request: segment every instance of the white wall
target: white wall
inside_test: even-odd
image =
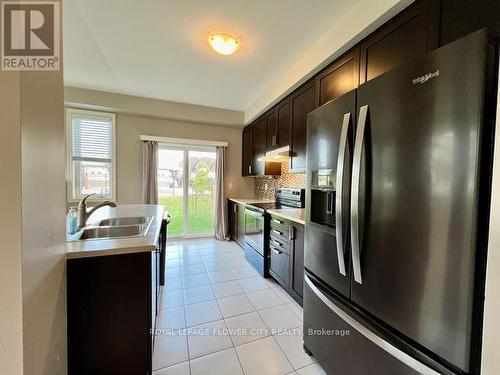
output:
[[[0,71],[0,175],[2,179],[0,186],[0,374],[22,374],[23,362],[22,327],[22,267],[21,244],[21,150],[20,111],[20,73]]]
[[[240,111],[230,110],[154,99],[87,89],[72,87],[65,87],[66,104],[69,106],[76,106],[82,108],[101,110],[153,117],[187,122],[191,122],[242,127],[244,119],[244,113]]]
[[[27,375],[61,375],[66,373],[66,291],[65,268],[65,147],[64,124],[64,91],[62,70],[57,72],[22,72],[21,77],[21,138],[22,182],[22,230],[23,310],[24,370]]]
[[[227,157],[226,192],[228,196],[253,197],[254,178],[241,178],[242,152],[242,129],[224,126],[217,126],[152,118],[118,113],[117,119],[117,202],[122,203],[141,203],[141,177],[142,155],[142,145],[139,139],[140,135],[151,135],[178,138],[196,139],[228,142]]]
[[[170,106],[168,102],[119,94],[107,93],[94,90],[78,89],[65,87],[65,102],[68,107],[88,108],[105,110],[117,112],[116,147],[117,157],[117,203],[141,203],[141,186],[142,146],[139,139],[140,135],[146,135],[218,141],[228,142],[227,163],[227,187],[226,191],[228,196],[253,197],[254,178],[241,178],[242,150],[242,125],[236,126],[227,125],[228,122],[238,118],[243,121],[243,112],[205,108],[200,112],[198,106],[186,105],[181,112],[177,109]],[[183,122],[177,119],[182,112]],[[220,119],[221,123],[213,123]]]
[[[10,72],[0,71],[0,174],[2,178],[0,188],[0,375],[63,375],[67,373],[66,356],[65,242],[64,123],[64,99],[63,72]]]
[[[495,138],[494,164],[493,171],[492,192],[489,241],[486,286],[485,311],[484,319],[483,340],[482,375],[495,375],[500,374],[500,89],[499,91],[497,109],[497,122]]]

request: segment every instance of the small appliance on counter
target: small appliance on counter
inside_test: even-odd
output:
[[[303,208],[305,205],[305,189],[293,188],[276,188],[276,201],[273,203],[257,203],[245,206],[245,247],[244,245],[245,256],[249,263],[264,277],[268,277],[268,271],[267,256],[269,241],[269,215],[266,210],[286,208]]]

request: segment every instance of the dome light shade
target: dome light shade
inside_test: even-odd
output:
[[[234,53],[239,47],[239,41],[236,37],[226,34],[216,33],[218,34],[211,34],[209,37],[209,43],[214,50],[218,53],[222,55],[230,55]]]

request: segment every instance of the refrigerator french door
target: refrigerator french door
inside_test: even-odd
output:
[[[305,243],[306,287],[304,302],[305,345],[316,355],[329,373],[354,374],[479,373],[482,308],[483,301],[493,128],[494,118],[488,89],[496,84],[489,74],[496,63],[485,32],[480,31],[441,48],[414,62],[387,73],[359,87],[356,94],[357,114],[351,167],[336,174],[350,180],[350,190],[335,185],[335,195],[343,210],[349,201],[349,218],[336,212],[335,241],[315,247]],[[307,333],[308,329],[324,326],[351,329],[353,336],[328,338]],[[344,263],[351,259],[350,272],[341,273],[341,254],[345,248]],[[315,260],[327,253],[335,264],[320,264]],[[315,127],[315,116],[311,114],[308,126]],[[336,137],[341,149],[344,139]],[[306,224],[306,239],[310,224],[310,219]]]
[[[347,249],[348,241],[347,222],[349,210],[349,203],[347,199],[340,200],[342,190],[347,194],[350,187],[350,171],[354,132],[356,105],[356,91],[352,91],[310,113],[308,118],[307,137],[307,176],[306,213],[307,229],[305,235],[305,242],[309,248],[316,249],[309,252],[305,258],[305,268],[330,285],[338,292],[348,298],[350,287],[350,260]],[[338,214],[347,225],[341,226],[335,226]],[[337,251],[332,251],[332,243],[337,243]]]

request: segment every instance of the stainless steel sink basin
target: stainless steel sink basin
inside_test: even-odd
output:
[[[142,235],[146,228],[140,225],[130,225],[126,226],[117,226],[97,227],[87,228],[83,230],[79,240],[94,239],[112,238],[123,237],[132,237]]]
[[[138,225],[142,225],[147,223],[151,218],[145,217],[120,217],[118,218],[113,218],[107,219],[100,221],[98,225],[102,227],[103,226],[119,226]]]
[[[67,241],[94,240],[99,240],[115,238],[120,238],[141,237],[147,234],[152,223],[153,217],[121,217],[117,218],[111,218],[102,220],[99,222],[89,225],[73,235],[67,237]]]

